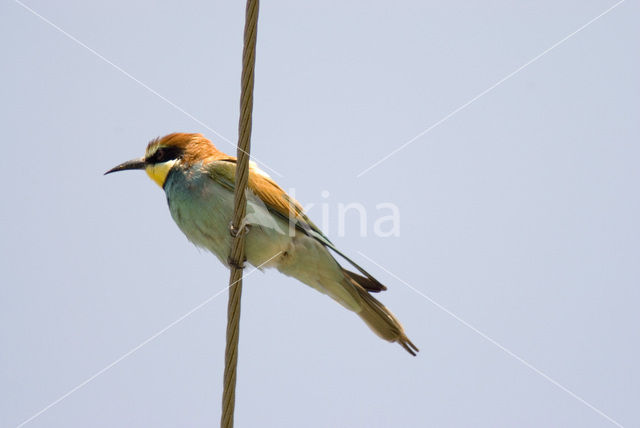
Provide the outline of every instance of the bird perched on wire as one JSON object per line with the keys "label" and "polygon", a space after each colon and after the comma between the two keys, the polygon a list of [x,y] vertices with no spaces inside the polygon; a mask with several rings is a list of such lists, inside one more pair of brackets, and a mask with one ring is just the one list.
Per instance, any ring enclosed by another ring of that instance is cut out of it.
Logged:
{"label": "bird perched on wire", "polygon": [[[254,266],[276,268],[284,274],[295,278],[332,298],[346,308],[356,313],[380,338],[397,343],[414,356],[419,349],[410,341],[396,317],[370,293],[386,290],[385,286],[337,249],[313,222],[304,213],[302,207],[272,180],[268,175],[252,164],[250,169],[247,193],[247,213],[243,224],[247,234],[245,245],[246,260]],[[232,238],[229,230],[233,213],[236,158],[223,153],[201,134],[191,133],[174,133],[149,142],[144,157],[125,162],[109,170],[105,174],[126,170],[145,170],[151,179],[164,189],[172,217],[187,238],[196,245],[209,250],[228,267]],[[359,273],[344,269],[331,254],[330,249],[352,265]]]}

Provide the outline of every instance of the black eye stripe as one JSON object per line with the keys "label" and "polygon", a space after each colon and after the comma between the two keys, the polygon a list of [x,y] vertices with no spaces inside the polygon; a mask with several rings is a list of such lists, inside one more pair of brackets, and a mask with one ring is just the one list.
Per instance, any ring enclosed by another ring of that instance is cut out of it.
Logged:
{"label": "black eye stripe", "polygon": [[183,154],[183,149],[176,147],[161,147],[156,150],[152,156],[146,159],[146,162],[150,164],[162,163],[171,160],[177,159]]}

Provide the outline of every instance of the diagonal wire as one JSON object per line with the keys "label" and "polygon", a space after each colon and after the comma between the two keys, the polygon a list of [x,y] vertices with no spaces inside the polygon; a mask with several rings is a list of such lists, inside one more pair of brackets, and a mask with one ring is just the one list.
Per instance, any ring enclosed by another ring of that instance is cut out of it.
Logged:
{"label": "diagonal wire", "polygon": [[495,83],[452,111],[436,122],[377,161],[360,172],[357,176],[357,179],[371,170],[387,160],[419,139],[461,111],[517,74],[524,69],[544,56],[548,53],[568,40],[616,8],[626,0],[620,0],[609,8],[554,44],[519,67]]}
{"label": "diagonal wire", "polygon": [[[55,29],[105,62],[159,98],[217,136],[224,141],[234,146],[236,145],[233,142],[190,113],[137,78],[116,64],[57,25],[53,22],[19,0],[13,1]],[[258,159],[254,156],[252,159],[278,176],[283,178],[283,175],[263,162]]]}
{"label": "diagonal wire", "polygon": [[500,349],[508,355],[521,363],[569,395],[606,419],[613,424],[621,428],[625,428],[621,424],[591,404],[581,397],[558,382],[524,359],[466,321],[433,299],[396,275],[377,262],[358,250],[359,254],[377,266],[391,276],[402,283],[440,309],[483,338]]}
{"label": "diagonal wire", "polygon": [[[33,415],[19,424],[16,428],[21,428],[64,400],[74,393],[88,384],[136,352],[197,311],[212,301],[227,290],[234,286],[234,282],[214,294],[196,306],[186,313],[163,328],[97,372],[67,392]],[[276,254],[246,274],[244,278],[249,276],[278,256],[281,251]]]}

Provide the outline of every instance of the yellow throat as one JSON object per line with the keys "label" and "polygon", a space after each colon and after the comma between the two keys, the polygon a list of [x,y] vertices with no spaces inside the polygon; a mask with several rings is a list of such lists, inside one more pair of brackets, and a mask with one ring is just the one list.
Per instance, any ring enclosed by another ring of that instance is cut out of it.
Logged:
{"label": "yellow throat", "polygon": [[165,182],[168,174],[171,169],[177,161],[176,159],[157,164],[152,165],[148,165],[144,168],[149,177],[154,181],[162,188],[163,188]]}

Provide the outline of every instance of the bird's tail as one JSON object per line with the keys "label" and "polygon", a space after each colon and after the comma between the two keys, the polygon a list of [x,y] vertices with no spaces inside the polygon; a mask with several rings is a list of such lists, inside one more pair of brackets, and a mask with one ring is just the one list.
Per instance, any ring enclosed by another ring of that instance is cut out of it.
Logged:
{"label": "bird's tail", "polygon": [[357,313],[367,325],[380,337],[390,342],[397,342],[408,352],[414,356],[419,350],[406,335],[402,326],[395,316],[379,301],[369,294],[369,292],[355,280],[352,276],[348,276],[348,280],[351,284],[353,289],[358,296],[355,296],[361,305],[361,310]]}

